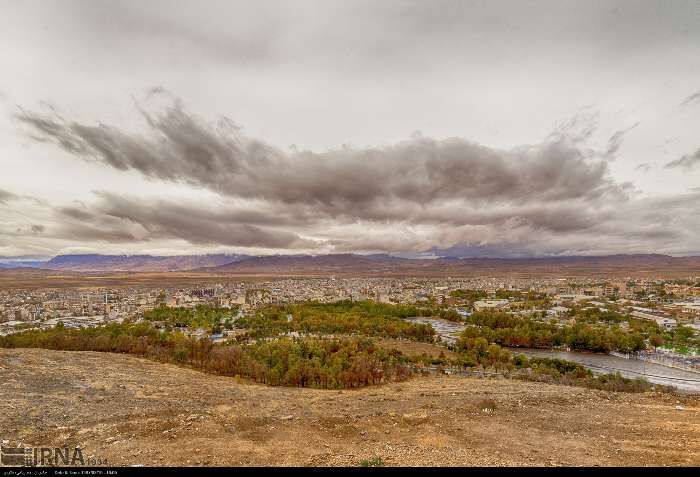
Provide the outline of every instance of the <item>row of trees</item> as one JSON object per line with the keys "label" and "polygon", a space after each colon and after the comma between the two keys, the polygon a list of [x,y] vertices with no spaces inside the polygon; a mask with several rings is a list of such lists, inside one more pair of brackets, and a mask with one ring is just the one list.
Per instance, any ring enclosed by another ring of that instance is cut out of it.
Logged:
{"label": "row of trees", "polygon": [[193,308],[173,307],[168,307],[161,305],[151,310],[145,311],[143,315],[144,320],[154,322],[163,322],[169,327],[205,328],[210,331],[220,328],[232,315],[236,310],[214,307],[207,305],[199,305]]}
{"label": "row of trees", "polygon": [[272,385],[329,388],[350,388],[371,385],[408,378],[412,373],[405,357],[398,351],[388,351],[378,347],[370,340],[365,338],[333,339],[279,339],[243,345],[215,345],[208,339],[195,339],[178,332],[160,332],[147,323],[112,324],[97,328],[67,329],[62,326],[43,331],[33,331],[0,337],[0,347],[32,347],[62,350],[112,352],[126,353],[159,361],[189,366],[203,371],[226,376],[239,376]]}
{"label": "row of trees", "polygon": [[469,349],[475,338],[483,338],[489,343],[496,343],[503,346],[512,347],[549,348],[566,345],[573,349],[600,352],[618,351],[625,352],[635,352],[646,348],[645,337],[642,333],[633,329],[624,330],[616,326],[603,326],[579,321],[573,325],[559,326],[555,324],[536,321],[526,317],[519,317],[500,312],[483,311],[475,313],[465,319],[472,325],[466,328],[457,343],[458,348]]}
{"label": "row of trees", "polygon": [[[238,319],[237,325],[251,330],[251,335],[255,337],[273,336],[282,333],[293,331],[305,333],[326,334],[356,334],[394,338],[402,338],[420,341],[432,342],[435,332],[430,325],[405,321],[403,318],[417,316],[420,310],[412,306],[384,304],[366,301],[362,302],[343,301],[331,304],[310,303],[267,307],[261,310],[254,316]],[[291,314],[291,320],[287,319]]]}
{"label": "row of trees", "polygon": [[628,315],[612,309],[601,310],[599,307],[586,307],[584,308],[572,308],[569,312],[569,316],[573,317],[575,316],[577,321],[582,322],[596,323],[598,322],[617,323],[621,323],[629,320]]}
{"label": "row of trees", "polygon": [[461,299],[473,304],[473,302],[487,298],[487,294],[484,290],[461,289],[450,291],[450,297]]}
{"label": "row of trees", "polygon": [[195,339],[180,332],[158,331],[146,322],[128,323],[112,324],[97,328],[67,329],[60,325],[50,330],[34,330],[0,338],[0,347],[35,347],[59,350],[92,351],[126,353],[158,361],[187,366],[207,372],[227,376],[238,376],[271,385],[325,388],[334,389],[366,386],[407,379],[413,374],[413,367],[428,364],[460,365],[466,367],[480,367],[506,371],[517,378],[621,391],[644,391],[651,387],[645,381],[624,379],[620,376],[594,376],[580,365],[566,361],[546,358],[528,358],[510,351],[471,332],[462,336],[458,343],[456,358],[407,357],[397,350],[389,350],[376,346],[370,339],[363,337],[340,339],[291,339],[287,338],[264,340],[249,344],[214,345],[209,339]]}

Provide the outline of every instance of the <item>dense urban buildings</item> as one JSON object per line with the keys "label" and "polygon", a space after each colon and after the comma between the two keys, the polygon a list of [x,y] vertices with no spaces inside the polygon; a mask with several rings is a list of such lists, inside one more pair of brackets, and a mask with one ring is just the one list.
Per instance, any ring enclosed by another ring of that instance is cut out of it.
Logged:
{"label": "dense urban buildings", "polygon": [[[49,328],[60,322],[69,327],[86,327],[139,318],[147,311],[160,306],[188,308],[204,305],[235,310],[235,314],[252,314],[257,308],[271,304],[312,302],[331,303],[345,300],[403,304],[433,304],[462,313],[486,310],[495,310],[561,320],[570,319],[567,305],[584,305],[604,310],[611,305],[632,317],[653,321],[668,330],[680,324],[700,332],[700,281],[700,277],[690,277],[686,280],[669,280],[523,279],[482,278],[476,279],[370,278],[331,278],[279,279],[255,282],[234,280],[197,287],[182,287],[127,286],[111,288],[64,288],[14,289],[0,291],[0,333],[5,334],[36,328]],[[508,297],[509,292],[535,292],[547,297],[546,304],[540,309],[533,306],[524,309],[518,306],[518,298]],[[467,302],[454,293],[459,290],[472,290],[484,292],[483,299]]]}

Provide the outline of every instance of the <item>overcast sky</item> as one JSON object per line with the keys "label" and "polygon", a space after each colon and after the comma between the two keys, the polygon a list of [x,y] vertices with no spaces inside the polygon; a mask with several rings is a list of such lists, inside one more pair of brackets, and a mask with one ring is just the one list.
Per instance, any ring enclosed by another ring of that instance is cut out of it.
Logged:
{"label": "overcast sky", "polygon": [[696,1],[514,1],[388,1],[102,1],[0,1],[0,256],[49,256],[62,253],[307,253],[384,252],[403,255],[520,256],[632,253],[700,254],[700,3]]}

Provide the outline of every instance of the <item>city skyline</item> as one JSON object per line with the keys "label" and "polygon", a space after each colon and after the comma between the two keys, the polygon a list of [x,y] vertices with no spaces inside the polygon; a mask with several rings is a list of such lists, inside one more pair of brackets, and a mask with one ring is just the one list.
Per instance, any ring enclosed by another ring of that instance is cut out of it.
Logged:
{"label": "city skyline", "polygon": [[677,1],[668,9],[655,2],[381,2],[299,2],[293,8],[282,2],[212,2],[169,8],[161,2],[72,2],[9,3],[0,22],[0,68],[6,73],[0,83],[0,256],[49,256],[80,253],[173,255],[217,253],[270,254],[383,253],[409,257],[456,256],[521,257],[652,253],[700,256],[700,139],[693,127],[700,118],[700,4]]}

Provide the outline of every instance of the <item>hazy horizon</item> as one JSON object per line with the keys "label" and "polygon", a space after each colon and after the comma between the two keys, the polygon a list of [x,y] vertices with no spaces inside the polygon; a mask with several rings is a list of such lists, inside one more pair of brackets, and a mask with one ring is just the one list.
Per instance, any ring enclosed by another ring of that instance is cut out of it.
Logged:
{"label": "hazy horizon", "polygon": [[373,253],[314,254],[281,254],[251,255],[228,253],[176,254],[170,255],[132,254],[101,254],[97,253],[91,254],[85,253],[83,254],[64,254],[49,256],[0,256],[0,265],[4,265],[28,263],[43,263],[59,257],[87,257],[91,256],[100,257],[140,257],[163,258],[192,257],[223,256],[252,258],[297,257],[349,256],[368,257],[375,257],[380,256],[390,258],[420,260],[449,259],[483,259],[518,260],[574,259],[624,257],[644,257],[657,256],[677,258],[696,258],[700,255],[685,255],[645,254],[621,254],[599,255],[570,255],[508,256],[476,255],[459,257],[447,255],[424,255]]}

